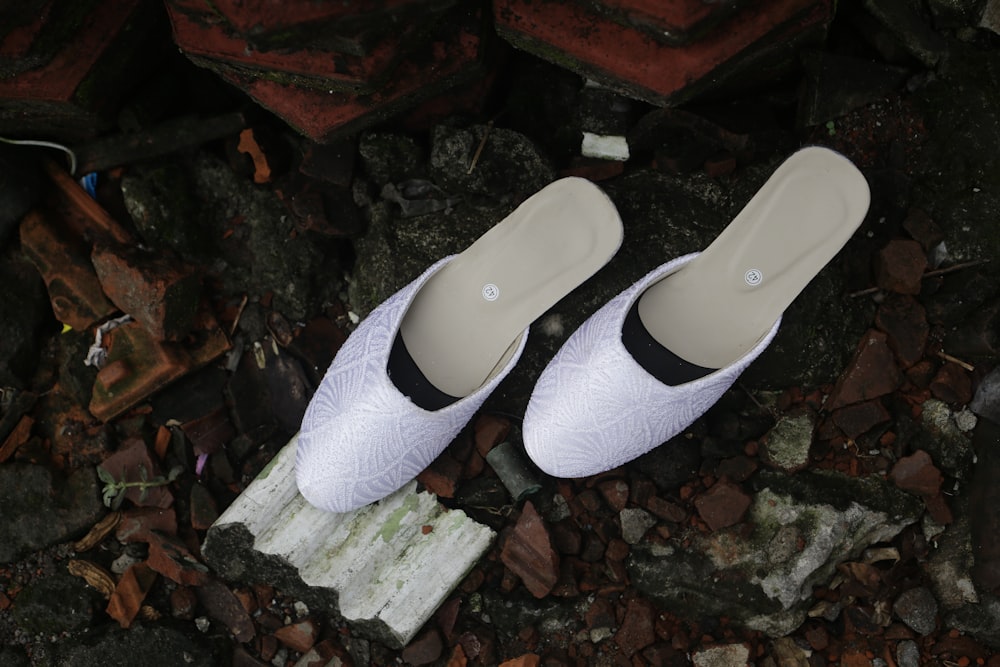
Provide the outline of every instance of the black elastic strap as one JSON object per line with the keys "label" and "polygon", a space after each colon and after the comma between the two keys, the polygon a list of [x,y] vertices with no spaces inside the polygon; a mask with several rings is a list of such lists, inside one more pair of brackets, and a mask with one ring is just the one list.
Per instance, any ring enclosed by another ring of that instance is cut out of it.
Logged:
{"label": "black elastic strap", "polygon": [[431,383],[419,368],[407,349],[401,335],[397,332],[389,357],[387,372],[391,380],[400,392],[407,396],[417,405],[425,410],[432,411],[440,409],[457,402],[460,398],[446,394]]}
{"label": "black elastic strap", "polygon": [[717,370],[698,366],[681,358],[655,340],[643,324],[639,315],[637,299],[627,315],[623,324],[622,341],[626,349],[641,366],[663,384],[674,386],[683,384],[705,376]]}

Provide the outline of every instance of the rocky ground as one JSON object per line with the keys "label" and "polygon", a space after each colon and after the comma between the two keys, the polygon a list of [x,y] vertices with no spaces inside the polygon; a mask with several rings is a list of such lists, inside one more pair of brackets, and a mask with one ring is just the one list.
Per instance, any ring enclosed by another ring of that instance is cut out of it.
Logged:
{"label": "rocky ground", "polygon": [[[98,397],[113,415],[103,422],[93,417],[96,368],[84,365],[95,331],[64,329],[54,316],[29,238],[0,228],[4,357],[0,411],[0,665],[232,664],[237,665],[538,665],[1000,665],[1000,374],[1000,296],[996,260],[1000,255],[1000,37],[945,2],[933,2],[920,30],[903,28],[875,12],[844,2],[822,49],[802,54],[795,67],[748,89],[722,91],[669,111],[583,85],[579,76],[526,54],[511,51],[482,113],[423,120],[406,114],[328,148],[300,140],[275,118],[252,112],[250,133],[98,174],[97,200],[133,239],[197,283],[213,326],[189,312],[186,349],[204,349],[220,329],[232,347],[208,363],[184,365],[185,375],[137,405],[115,412],[113,391]],[[491,548],[408,647],[390,647],[266,582],[225,581],[204,564],[201,549],[207,529],[295,432],[306,403],[340,342],[369,310],[443,254],[459,251],[536,189],[566,173],[588,176],[605,188],[622,213],[626,241],[613,262],[534,325],[523,360],[457,441],[419,480],[424,487],[499,533]],[[829,145],[852,159],[870,181],[873,205],[859,232],[791,307],[776,341],[717,405],[678,437],[639,460],[594,478],[561,481],[533,472],[530,492],[514,499],[485,457],[504,441],[522,464],[517,430],[534,378],[563,341],[599,305],[666,259],[707,246],[783,158],[803,144]],[[178,56],[159,73],[192,92],[177,112],[245,110],[246,101]],[[582,159],[578,144],[581,129],[628,136],[632,156],[625,162]],[[110,277],[153,262],[112,244],[94,264]],[[109,331],[106,336],[136,345],[137,334]],[[156,300],[139,289],[137,307]]]}

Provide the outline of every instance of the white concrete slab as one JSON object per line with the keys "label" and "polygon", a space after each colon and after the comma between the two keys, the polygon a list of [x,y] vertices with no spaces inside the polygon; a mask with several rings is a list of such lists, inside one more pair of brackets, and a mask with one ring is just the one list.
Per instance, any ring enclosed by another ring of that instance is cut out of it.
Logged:
{"label": "white concrete slab", "polygon": [[297,491],[293,472],[297,437],[292,439],[209,529],[203,551],[208,564],[229,579],[273,584],[292,596],[302,596],[312,609],[318,604],[339,615],[364,634],[398,648],[407,644],[489,547],[495,535],[491,529],[470,519],[463,511],[446,509],[428,492],[417,493],[415,481],[382,501],[346,514],[327,513],[310,506]]}

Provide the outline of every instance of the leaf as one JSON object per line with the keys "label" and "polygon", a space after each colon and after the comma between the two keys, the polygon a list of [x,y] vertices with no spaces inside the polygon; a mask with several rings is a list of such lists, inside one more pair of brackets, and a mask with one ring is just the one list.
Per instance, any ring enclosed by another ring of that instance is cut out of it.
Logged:
{"label": "leaf", "polygon": [[144,503],[147,499],[149,495],[149,487],[144,486],[141,490],[138,503]]}
{"label": "leaf", "polygon": [[143,464],[139,464],[138,468],[140,480],[144,482],[148,481],[148,472],[146,468]]}
{"label": "leaf", "polygon": [[176,481],[179,477],[184,471],[184,467],[179,465],[172,467],[168,474],[168,480],[171,482]]}
{"label": "leaf", "polygon": [[97,467],[97,473],[100,480],[106,484],[115,484],[116,481],[110,472],[105,469],[101,467]]}
{"label": "leaf", "polygon": [[121,508],[125,498],[125,493],[119,493],[115,498],[111,506],[112,510],[117,510]]}

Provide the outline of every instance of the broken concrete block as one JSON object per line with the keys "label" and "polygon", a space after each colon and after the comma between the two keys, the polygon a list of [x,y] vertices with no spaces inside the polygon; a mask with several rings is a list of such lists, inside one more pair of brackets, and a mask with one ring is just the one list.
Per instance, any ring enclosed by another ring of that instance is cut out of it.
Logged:
{"label": "broken concrete block", "polygon": [[305,602],[310,608],[340,615],[360,633],[397,648],[407,644],[490,546],[495,532],[469,518],[463,511],[445,509],[431,494],[417,493],[415,481],[383,500],[350,513],[328,513],[310,506],[298,492],[295,481],[294,464],[297,436],[289,442],[208,531],[202,553],[209,565],[227,579],[268,583]]}

